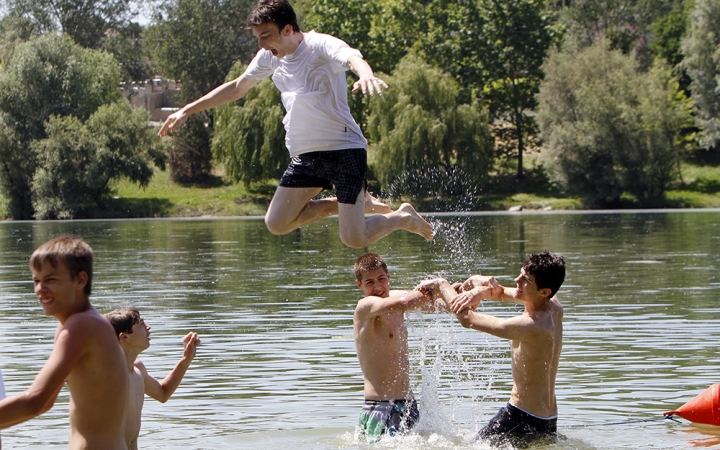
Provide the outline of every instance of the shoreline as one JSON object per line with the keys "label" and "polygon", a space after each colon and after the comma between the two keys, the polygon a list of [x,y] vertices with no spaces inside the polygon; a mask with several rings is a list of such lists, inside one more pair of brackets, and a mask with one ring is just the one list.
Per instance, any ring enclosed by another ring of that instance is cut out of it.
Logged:
{"label": "shoreline", "polygon": [[[663,208],[641,209],[615,209],[601,210],[555,209],[551,210],[531,209],[526,209],[515,211],[502,210],[490,211],[467,211],[445,212],[418,212],[422,217],[452,217],[457,216],[464,217],[487,216],[510,216],[533,215],[598,215],[605,214],[610,215],[633,214],[689,213],[720,213],[720,208],[714,207],[707,208]],[[167,221],[221,220],[264,220],[264,216],[260,215],[199,215],[195,216],[142,217],[130,218],[65,219],[39,220],[14,220],[10,219],[0,220],[0,224],[5,223],[17,224],[22,223],[54,223],[77,222],[105,222],[162,220]],[[321,220],[332,219],[337,219],[337,214]]]}

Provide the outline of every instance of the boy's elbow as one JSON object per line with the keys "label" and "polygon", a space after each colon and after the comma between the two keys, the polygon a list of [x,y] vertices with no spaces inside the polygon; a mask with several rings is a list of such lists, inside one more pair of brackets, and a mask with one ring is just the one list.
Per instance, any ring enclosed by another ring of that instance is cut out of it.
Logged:
{"label": "boy's elbow", "polygon": [[472,326],[472,322],[470,316],[471,318],[472,311],[468,308],[457,314],[456,316],[461,325],[465,328],[471,328]]}
{"label": "boy's elbow", "polygon": [[54,404],[55,396],[48,397],[39,393],[27,393],[25,396],[25,400],[23,403],[26,414],[35,417],[40,415],[50,410]]}

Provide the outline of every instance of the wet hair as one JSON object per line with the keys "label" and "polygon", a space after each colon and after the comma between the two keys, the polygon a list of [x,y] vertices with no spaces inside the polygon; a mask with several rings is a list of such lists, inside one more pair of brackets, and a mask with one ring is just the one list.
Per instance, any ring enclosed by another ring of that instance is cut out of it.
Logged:
{"label": "wet hair", "polygon": [[387,273],[388,271],[386,263],[378,254],[374,253],[368,253],[358,258],[355,263],[354,268],[354,272],[357,280],[362,281],[363,274],[377,269],[381,268]]}
{"label": "wet hair", "polygon": [[547,288],[551,289],[550,299],[554,296],[562,285],[564,281],[566,270],[565,261],[562,256],[552,254],[546,250],[541,253],[529,255],[523,266],[523,268],[527,274],[533,275],[538,289],[542,289]]}
{"label": "wet hair", "polygon": [[287,0],[260,0],[255,5],[252,10],[248,15],[246,25],[250,28],[268,23],[273,23],[277,26],[279,31],[282,31],[289,23],[295,32],[301,32],[297,20],[295,11]]}
{"label": "wet hair", "polygon": [[36,271],[40,271],[43,264],[47,262],[54,268],[58,268],[59,263],[65,265],[68,269],[73,280],[78,276],[80,272],[85,272],[88,277],[87,282],[84,288],[84,293],[89,296],[91,294],[93,273],[93,252],[91,247],[82,239],[64,235],[46,242],[37,248],[32,254],[30,258],[30,267]]}
{"label": "wet hair", "polygon": [[142,320],[140,313],[137,309],[129,308],[120,308],[104,314],[105,319],[112,325],[117,336],[122,333],[132,334],[132,327],[137,324]]}

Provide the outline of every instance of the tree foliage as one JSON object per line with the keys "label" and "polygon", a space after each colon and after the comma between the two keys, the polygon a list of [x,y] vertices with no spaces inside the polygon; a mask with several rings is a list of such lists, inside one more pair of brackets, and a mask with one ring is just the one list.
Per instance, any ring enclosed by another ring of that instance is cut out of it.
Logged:
{"label": "tree foliage", "polygon": [[172,149],[169,154],[170,176],[172,181],[184,183],[202,182],[210,176],[212,169],[212,157],[210,145],[211,133],[205,121],[207,117],[203,114],[197,114],[190,117],[184,125],[174,135],[172,139]]}
{"label": "tree foliage", "polygon": [[300,0],[294,5],[302,21],[301,26],[303,30],[313,30],[338,37],[354,48],[360,50],[364,57],[376,71],[390,73],[401,58],[412,48],[418,37],[424,35],[425,28],[423,19],[424,11],[423,2],[416,0],[378,0],[369,2],[360,0]]}
{"label": "tree foliage", "polygon": [[667,15],[680,4],[683,0],[574,0],[565,2],[560,2],[561,20],[567,30],[567,35],[575,47],[585,47],[596,43],[600,40],[606,40],[612,49],[618,49],[627,54],[633,51],[642,56],[647,55],[649,42],[647,38],[649,30],[657,18]]}
{"label": "tree foliage", "polygon": [[[159,71],[166,77],[183,81],[178,101],[182,104],[189,102],[205,94],[222,83],[236,60],[249,61],[257,50],[255,38],[246,27],[246,17],[256,0],[167,0],[162,5],[161,14],[156,15],[154,24],[145,32],[143,42],[148,46]],[[170,164],[173,178],[184,182],[199,181],[209,175],[212,164],[210,145],[214,128],[214,110],[210,110],[194,118],[175,134]]]}
{"label": "tree foliage", "polygon": [[659,205],[668,186],[678,175],[681,141],[678,133],[690,120],[690,103],[678,87],[677,82],[668,66],[660,62],[648,72],[639,71],[633,55],[624,55],[619,51],[608,50],[605,41],[573,54],[554,52],[545,65],[546,77],[541,86],[539,96],[538,121],[545,144],[543,149],[545,160],[556,180],[564,186],[586,195],[588,203],[592,206],[618,206],[624,192],[630,193],[642,207]]}
{"label": "tree foliage", "polygon": [[73,43],[69,37],[46,34],[18,48],[15,55],[0,75],[0,109],[7,115],[11,125],[26,139],[39,139],[45,137],[45,122],[53,115],[63,116],[72,115],[85,121],[100,105],[117,100],[121,96],[117,88],[120,81],[120,73],[117,63],[110,54],[102,52],[86,50]]}
{"label": "tree foliage", "polygon": [[513,124],[513,132],[518,158],[518,176],[522,177],[522,159],[526,134],[535,128],[527,113],[535,107],[535,95],[543,75],[541,67],[549,48],[558,41],[558,32],[553,26],[552,16],[548,15],[544,0],[512,0],[508,1],[492,0],[467,0],[457,1],[437,0],[427,4],[424,13],[427,23],[427,34],[416,42],[415,47],[419,49],[424,57],[435,66],[448,71],[459,81],[464,90],[462,94],[464,99],[477,98],[487,105],[493,118],[504,120]]}
{"label": "tree foliage", "polygon": [[0,21],[0,63],[7,63],[11,58],[17,46],[25,42],[38,35],[39,31],[31,21],[25,18],[12,15],[5,15]]}
{"label": "tree foliage", "polygon": [[30,148],[30,141],[46,138],[45,123],[52,115],[63,116],[71,115],[85,121],[100,105],[121,98],[117,86],[120,79],[118,65],[111,56],[105,53],[82,49],[65,36],[44,35],[18,47],[12,59],[0,74],[0,108],[5,139],[0,140],[3,145],[0,149],[0,163],[3,167],[0,177],[0,187],[9,201],[9,212],[16,219],[30,219],[33,214],[31,195],[32,178],[36,169],[36,159]]}
{"label": "tree foliage", "polygon": [[246,28],[246,18],[255,0],[167,0],[161,7],[162,14],[156,15],[154,24],[149,27],[144,36],[144,42],[148,47],[159,70],[165,77],[183,81],[183,100],[189,101],[205,94],[223,82],[227,74],[236,60],[249,60],[257,49],[255,39]]}
{"label": "tree foliage", "polygon": [[541,81],[544,75],[542,65],[550,48],[558,42],[559,35],[553,27],[552,17],[546,14],[544,0],[485,0],[482,4],[485,18],[483,32],[485,42],[483,60],[483,67],[487,80],[480,92],[480,96],[489,107],[492,117],[503,119],[513,124],[518,157],[517,174],[518,178],[523,178],[523,159],[526,135],[536,127],[528,114],[536,107],[536,95]]}
{"label": "tree foliage", "polygon": [[[132,161],[134,169],[146,174],[132,179],[143,183],[149,169],[125,153],[129,151],[149,153],[145,112],[130,112],[129,105],[100,108],[107,104],[114,104],[122,98],[119,91],[120,72],[117,62],[108,53],[82,48],[66,36],[44,35],[18,47],[12,59],[0,74],[0,188],[9,202],[9,213],[15,219],[31,219],[35,213],[34,206],[42,207],[40,214],[44,217],[53,215],[66,216],[62,211],[81,211],[73,208],[56,209],[40,202],[39,196],[51,195],[49,190],[44,188],[58,182],[58,177],[63,177],[68,186],[97,188],[89,182],[81,181],[77,171],[72,171],[67,164],[81,164],[73,159],[88,154],[90,148],[105,148],[100,154],[118,171],[129,171],[124,161]],[[62,206],[59,198],[67,203],[70,195],[59,190],[53,201]],[[105,183],[104,175],[96,171],[90,174],[98,179],[92,183]],[[38,176],[40,181],[34,182],[39,168],[43,171]],[[61,169],[50,167],[63,161]],[[72,194],[78,196],[87,195],[79,191]],[[95,194],[86,194],[96,199],[101,198]],[[88,165],[83,165],[81,170],[90,170]],[[107,155],[114,152],[117,156],[111,158]],[[51,149],[60,152],[53,156]]]}
{"label": "tree foliage", "polygon": [[[212,142],[213,155],[217,160],[222,161],[228,174],[236,180],[248,184],[252,182],[280,176],[290,160],[285,145],[285,131],[282,124],[284,112],[281,102],[280,92],[269,79],[265,79],[248,92],[244,98],[233,104],[225,105],[217,109],[215,133]],[[228,79],[234,79],[245,70],[245,66],[238,61],[228,76]]]}
{"label": "tree foliage", "polygon": [[142,109],[132,110],[129,103],[124,101],[101,106],[85,123],[73,116],[60,117],[54,115],[47,123],[47,138],[33,142],[31,146],[38,159],[38,167],[33,180],[33,205],[38,219],[68,219],[93,216],[93,211],[104,208],[111,193],[110,180],[124,177],[143,186],[148,184],[152,176],[151,161],[162,162],[162,156],[154,149],[158,137],[148,126],[149,113]]}
{"label": "tree foliage", "polygon": [[121,28],[127,25],[132,17],[137,14],[137,2],[130,0],[86,0],[81,2],[74,0],[6,0],[5,5],[9,15],[27,19],[42,33],[55,32],[59,31],[69,36],[78,44],[87,48],[95,48],[99,47],[107,29]]}
{"label": "tree foliage", "polygon": [[372,166],[380,182],[386,186],[408,169],[418,167],[431,168],[439,165],[459,167],[472,176],[476,182],[481,182],[491,166],[492,140],[486,122],[487,115],[474,105],[462,104],[458,101],[459,87],[450,75],[428,65],[422,59],[411,53],[401,60],[388,82],[392,87],[384,97],[377,96],[371,101],[367,132],[371,143]]}
{"label": "tree foliage", "polygon": [[148,50],[143,46],[142,37],[142,27],[136,23],[133,23],[113,31],[103,38],[101,45],[102,49],[112,54],[116,59],[120,65],[122,80],[128,82],[137,81],[141,82],[147,80],[153,75],[151,66],[149,62],[150,56]]}
{"label": "tree foliage", "polygon": [[720,15],[720,2],[713,0],[696,0],[695,6],[690,15],[690,27],[686,36],[682,41],[681,48],[684,55],[683,66],[691,80],[689,87],[698,113],[697,122],[702,129],[699,139],[700,145],[704,148],[720,148]]}

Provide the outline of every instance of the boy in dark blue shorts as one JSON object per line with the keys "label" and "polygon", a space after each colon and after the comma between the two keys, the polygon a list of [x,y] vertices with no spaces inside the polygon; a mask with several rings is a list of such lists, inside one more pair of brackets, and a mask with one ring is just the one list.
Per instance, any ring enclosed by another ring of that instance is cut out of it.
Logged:
{"label": "boy in dark blue shorts", "polygon": [[[563,308],[556,295],[565,278],[565,262],[563,257],[545,251],[528,257],[515,280],[516,288],[507,288],[500,285],[494,277],[477,275],[471,277],[463,283],[452,286],[444,279],[429,280],[420,284],[421,291],[442,296],[463,326],[510,340],[513,384],[510,400],[480,432],[478,437],[495,445],[509,443],[515,447],[525,447],[538,441],[544,443],[556,440],[557,405],[555,395],[555,384],[562,344],[562,328]],[[474,311],[483,299],[517,303],[525,307],[522,314],[503,319]]]}

